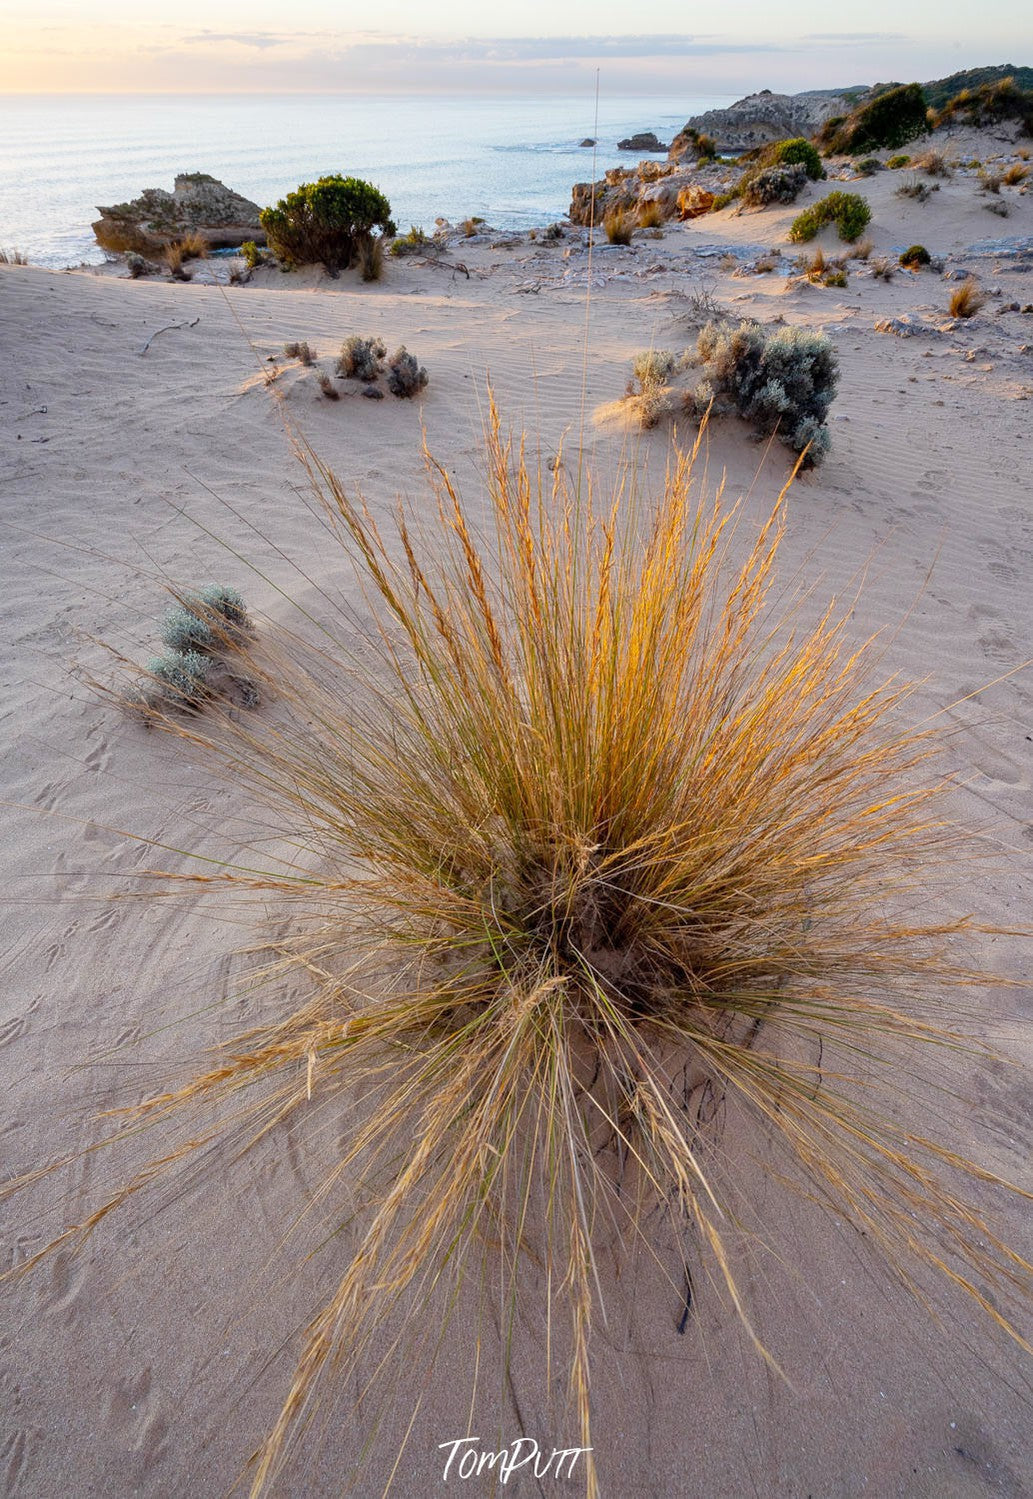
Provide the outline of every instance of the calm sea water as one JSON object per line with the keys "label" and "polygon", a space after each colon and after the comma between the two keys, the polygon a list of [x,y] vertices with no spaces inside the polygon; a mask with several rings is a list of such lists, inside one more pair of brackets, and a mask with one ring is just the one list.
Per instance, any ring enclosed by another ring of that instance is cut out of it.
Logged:
{"label": "calm sea water", "polygon": [[601,99],[597,131],[594,98],[381,98],[334,96],[274,97],[0,96],[0,245],[25,251],[34,263],[57,266],[104,260],[89,228],[97,205],[126,201],[146,187],[171,187],[176,172],[206,171],[264,207],[301,183],[333,171],[367,178],[387,194],[400,229],[415,223],[430,230],[439,215],[453,220],[479,214],[500,228],[531,227],[559,218],[569,206],[571,185],[592,175],[592,152],[579,146],[582,137],[598,137],[597,171],[637,159],[616,150],[616,140],[640,130],[654,129],[665,142],[695,112],[731,101],[726,95]]}

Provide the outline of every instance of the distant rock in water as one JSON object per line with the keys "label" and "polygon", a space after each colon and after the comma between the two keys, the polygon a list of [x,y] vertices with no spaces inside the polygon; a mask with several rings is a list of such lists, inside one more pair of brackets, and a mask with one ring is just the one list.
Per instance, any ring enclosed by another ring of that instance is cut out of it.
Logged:
{"label": "distant rock in water", "polygon": [[594,147],[597,143],[596,139],[587,137],[580,141],[580,147],[585,148]]}
{"label": "distant rock in water", "polygon": [[212,248],[235,246],[248,239],[264,245],[265,234],[260,225],[258,205],[232,191],[216,179],[204,173],[184,173],[176,176],[172,193],[159,188],[146,189],[136,200],[108,207],[97,206],[101,217],[92,226],[97,241],[104,249],[116,252],[154,253],[189,234],[197,234]]}
{"label": "distant rock in water", "polygon": [[654,132],[640,132],[617,143],[617,149],[624,151],[666,152],[671,148],[658,140]]}
{"label": "distant rock in water", "polygon": [[853,105],[841,94],[814,91],[788,96],[765,90],[739,100],[727,108],[710,110],[691,118],[675,138],[670,149],[671,160],[679,161],[685,156],[695,154],[697,134],[704,133],[713,139],[719,152],[728,154],[741,152],[789,137],[812,136],[830,117],[847,115]]}

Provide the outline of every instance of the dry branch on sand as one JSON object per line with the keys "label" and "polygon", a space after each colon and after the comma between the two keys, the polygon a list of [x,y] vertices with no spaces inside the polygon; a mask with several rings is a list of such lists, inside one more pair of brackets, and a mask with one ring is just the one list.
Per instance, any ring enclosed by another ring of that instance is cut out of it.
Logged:
{"label": "dry branch on sand", "polygon": [[53,1245],[79,1242],[112,1210],[168,1172],[223,1168],[209,1148],[226,1136],[236,1151],[326,1099],[348,1101],[347,1128],[317,1198],[331,1257],[354,1194],[370,1196],[356,1251],[344,1253],[336,1288],[302,1335],[294,1381],[251,1475],[255,1495],[275,1482],[321,1391],[397,1362],[409,1308],[478,1280],[490,1261],[512,1309],[528,1259],[548,1268],[542,1318],[565,1372],[582,1445],[591,1446],[591,1332],[599,1308],[594,1260],[599,1223],[612,1222],[633,1239],[646,1201],[659,1202],[687,1249],[750,1327],[736,1268],[751,1204],[740,1201],[745,1161],[725,1154],[672,1080],[687,1069],[754,1130],[774,1179],[853,1225],[919,1297],[926,1272],[940,1272],[1015,1337],[1011,1306],[1028,1293],[1030,1266],[1011,1252],[965,1194],[1005,1183],[899,1118],[898,1096],[929,1057],[960,1047],[957,941],[981,928],[922,906],[915,893],[957,856],[927,735],[906,728],[903,686],[879,680],[874,645],[851,645],[848,614],[775,620],[771,600],[785,511],[782,496],[736,566],[738,507],[695,491],[692,454],[677,456],[653,512],[628,490],[602,505],[556,463],[550,493],[493,421],[487,445],[492,549],[482,551],[445,468],[434,468],[439,509],[424,533],[404,510],[390,540],[314,456],[304,456],[332,529],[356,568],[378,620],[371,638],[352,650],[327,618],[313,647],[292,636],[254,653],[248,668],[278,706],[274,717],[152,715],[154,723],[206,750],[261,801],[264,839],[277,827],[294,852],[265,868],[205,864],[167,887],[276,903],[290,928],[269,971],[306,986],[302,1006],[260,1021],[216,1055],[209,1070],[129,1111],[134,1139],[149,1125],[160,1142],[155,1161]]}

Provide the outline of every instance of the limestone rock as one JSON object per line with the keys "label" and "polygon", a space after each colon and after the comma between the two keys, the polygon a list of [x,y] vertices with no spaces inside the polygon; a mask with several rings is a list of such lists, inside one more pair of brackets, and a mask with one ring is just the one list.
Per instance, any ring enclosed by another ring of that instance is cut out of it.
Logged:
{"label": "limestone rock", "polygon": [[98,206],[101,218],[92,225],[98,244],[111,251],[153,254],[188,234],[197,233],[210,248],[236,246],[248,239],[264,245],[265,234],[260,225],[258,205],[237,194],[216,179],[204,173],[177,174],[172,192],[157,188],[146,189],[136,200],[108,207]]}
{"label": "limestone rock", "polygon": [[617,150],[629,151],[665,152],[670,149],[668,145],[663,144],[653,132],[640,132],[617,143]]}
{"label": "limestone rock", "polygon": [[765,90],[739,100],[727,108],[710,110],[691,118],[671,143],[670,154],[673,161],[696,152],[694,133],[705,133],[714,140],[719,152],[725,154],[738,153],[782,139],[800,136],[810,137],[828,118],[849,113],[851,105],[844,96],[817,92],[788,96]]}

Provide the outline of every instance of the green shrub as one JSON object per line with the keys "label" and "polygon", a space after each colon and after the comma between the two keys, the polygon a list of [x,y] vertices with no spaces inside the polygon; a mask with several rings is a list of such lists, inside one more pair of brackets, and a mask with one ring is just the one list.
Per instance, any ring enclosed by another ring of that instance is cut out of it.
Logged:
{"label": "green shrub", "polygon": [[801,165],[805,167],[807,176],[812,180],[821,180],[825,174],[820,154],[811,142],[801,137],[778,141],[763,150],[760,160],[761,167]]}
{"label": "green shrub", "polygon": [[728,206],[733,202],[738,200],[740,196],[740,191],[739,186],[715,196],[709,211],[716,212]]}
{"label": "green shrub", "polygon": [[901,253],[899,257],[899,262],[901,266],[912,269],[918,269],[931,263],[931,257],[929,252],[922,244],[914,244]]}
{"label": "green shrub", "polygon": [[808,449],[807,461],[813,465],[821,461],[830,443],[825,421],[838,384],[838,360],[828,337],[801,328],[781,327],[770,333],[758,324],[743,322],[736,330],[713,321],[701,331],[697,347],[707,377],[696,393],[697,407],[726,396],[739,414],[765,436],[777,430],[782,441],[796,453]]}
{"label": "green shrub", "polygon": [[263,258],[262,253],[255,241],[248,240],[242,243],[240,247],[240,252],[249,270],[253,270],[261,264]]}
{"label": "green shrub", "polygon": [[856,164],[856,170],[859,175],[866,177],[872,176],[883,169],[883,164],[877,157],[866,157]]}
{"label": "green shrub", "polygon": [[392,230],[389,202],[373,185],[356,178],[329,175],[312,184],[303,184],[274,207],[262,210],[260,220],[273,253],[288,264],[322,264],[331,274],[353,265],[358,257],[360,246],[371,238],[375,228],[386,234]]}
{"label": "green shrub", "polygon": [[364,338],[354,335],[348,338],[343,345],[336,366],[337,373],[346,378],[355,378],[368,383],[376,379],[386,354],[386,345],[378,338]]}
{"label": "green shrub", "polygon": [[840,238],[847,242],[855,241],[871,221],[871,212],[867,201],[858,194],[833,191],[807,209],[796,218],[790,228],[789,237],[792,242],[801,242],[813,239],[820,230],[830,223],[835,223]]}
{"label": "green shrub", "polygon": [[244,636],[253,633],[253,626],[243,597],[237,590],[227,585],[207,584],[196,588],[188,597],[188,601],[194,601],[220,617],[221,627],[237,635]]}
{"label": "green shrub", "polygon": [[897,148],[928,132],[927,104],[920,85],[913,83],[890,89],[862,105],[843,121],[836,123],[830,120],[821,134],[821,144],[832,153],[857,155],[882,148]]}
{"label": "green shrub", "polygon": [[910,156],[906,154],[899,154],[889,157],[886,163],[887,168],[893,170],[898,170],[908,166],[911,160]]}
{"label": "green shrub", "polygon": [[808,181],[808,173],[803,163],[786,165],[775,165],[763,168],[740,184],[741,197],[746,204],[752,206],[764,206],[774,203],[793,203]]}
{"label": "green shrub", "polygon": [[426,369],[420,366],[415,357],[402,346],[396,351],[388,365],[387,384],[392,394],[400,398],[412,398],[428,384],[428,375]]}

